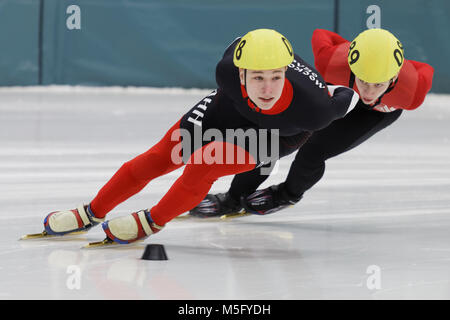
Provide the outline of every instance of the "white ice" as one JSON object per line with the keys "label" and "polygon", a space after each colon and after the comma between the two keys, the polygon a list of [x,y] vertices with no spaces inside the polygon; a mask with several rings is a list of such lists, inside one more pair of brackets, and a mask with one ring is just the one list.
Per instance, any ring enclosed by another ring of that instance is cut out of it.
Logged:
{"label": "white ice", "polygon": [[[210,91],[206,90],[58,87],[0,88],[0,299],[450,299],[450,96],[430,94],[419,109],[405,113],[398,121],[356,149],[328,161],[326,175],[295,207],[265,217],[251,216],[227,222],[172,220],[163,231],[135,246],[86,250],[79,248],[86,243],[103,239],[104,235],[100,227],[78,237],[24,241],[19,239],[22,234],[41,232],[43,218],[51,211],[74,208],[81,203],[87,203],[123,163],[151,147],[183,113]],[[107,217],[115,217],[154,205],[169,188],[181,170],[152,181],[141,193],[115,208]],[[168,257],[168,261],[149,261],[140,259],[146,244],[164,244]],[[278,170],[263,186],[283,181],[293,156],[281,160]],[[225,177],[213,186],[212,192],[226,191],[232,177]]]}

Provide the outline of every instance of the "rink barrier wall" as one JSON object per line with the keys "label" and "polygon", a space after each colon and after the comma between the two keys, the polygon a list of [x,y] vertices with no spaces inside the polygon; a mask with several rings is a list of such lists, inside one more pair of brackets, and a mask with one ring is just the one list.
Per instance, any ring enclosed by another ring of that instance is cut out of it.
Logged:
{"label": "rink barrier wall", "polygon": [[393,32],[404,44],[406,58],[429,63],[436,69],[432,92],[450,93],[450,42],[447,37],[450,26],[450,2],[446,0],[401,0],[397,1],[339,0],[296,1],[290,0],[251,0],[247,1],[227,0],[68,0],[0,0],[0,39],[4,45],[0,62],[0,86],[31,85],[143,86],[159,87],[215,88],[215,67],[224,50],[234,39],[250,30],[262,27],[277,29],[292,42],[295,52],[312,64],[311,36],[314,29],[321,28],[336,31],[348,39],[352,39],[361,31],[376,24]]}

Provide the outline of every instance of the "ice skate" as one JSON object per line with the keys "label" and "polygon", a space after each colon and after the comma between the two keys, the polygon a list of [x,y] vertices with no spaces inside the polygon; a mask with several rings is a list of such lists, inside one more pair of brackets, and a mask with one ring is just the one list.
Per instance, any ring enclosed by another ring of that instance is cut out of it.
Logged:
{"label": "ice skate", "polygon": [[154,223],[150,215],[150,211],[147,209],[133,213],[130,215],[109,220],[102,224],[103,229],[106,234],[106,237],[103,241],[90,243],[84,247],[86,248],[115,244],[127,244],[146,239],[147,237],[160,231],[163,227]]}
{"label": "ice skate", "polygon": [[58,211],[53,212],[47,215],[44,220],[44,231],[36,234],[28,234],[21,237],[22,240],[40,238],[54,236],[75,235],[84,233],[94,226],[104,221],[104,219],[96,218],[90,209],[88,205],[81,205],[77,208],[72,210]]}
{"label": "ice skate", "polygon": [[220,193],[218,194],[208,194],[203,201],[190,211],[189,214],[190,216],[199,218],[226,217],[241,216],[244,210],[240,203],[232,198],[228,193]]}

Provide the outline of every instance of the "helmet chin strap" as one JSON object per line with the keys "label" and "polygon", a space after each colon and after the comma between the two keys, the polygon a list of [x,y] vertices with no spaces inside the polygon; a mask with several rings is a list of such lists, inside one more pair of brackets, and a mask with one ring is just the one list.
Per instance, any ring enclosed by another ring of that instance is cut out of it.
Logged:
{"label": "helmet chin strap", "polygon": [[394,82],[394,78],[396,77],[394,77],[391,79],[390,80],[389,85],[387,89],[384,94],[385,94],[389,92],[394,89],[395,85],[397,84],[398,80],[399,77],[397,75],[397,78]]}
{"label": "helmet chin strap", "polygon": [[378,98],[375,104],[376,105],[380,103],[383,96],[393,90],[398,81],[398,76],[397,78],[394,82],[393,78],[390,79],[388,87],[384,93]]}
{"label": "helmet chin strap", "polygon": [[244,87],[247,92],[247,80],[246,82],[247,74],[247,69],[244,69]]}
{"label": "helmet chin strap", "polygon": [[251,99],[248,94],[247,85],[247,69],[244,69],[244,86],[245,90],[247,93],[247,99],[252,102],[252,104],[257,108],[255,109],[251,109],[256,112],[260,112],[261,114],[261,108],[258,107],[256,103],[252,100]]}

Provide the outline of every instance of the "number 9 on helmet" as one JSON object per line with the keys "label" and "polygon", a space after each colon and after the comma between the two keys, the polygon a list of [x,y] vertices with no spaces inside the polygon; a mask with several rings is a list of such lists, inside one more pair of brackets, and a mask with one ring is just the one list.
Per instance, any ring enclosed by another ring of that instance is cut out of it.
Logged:
{"label": "number 9 on helmet", "polygon": [[348,53],[348,61],[351,71],[360,79],[369,83],[380,83],[388,81],[397,75],[403,65],[404,59],[404,52],[402,44],[393,34],[386,30],[375,28],[363,31],[352,41]]}

